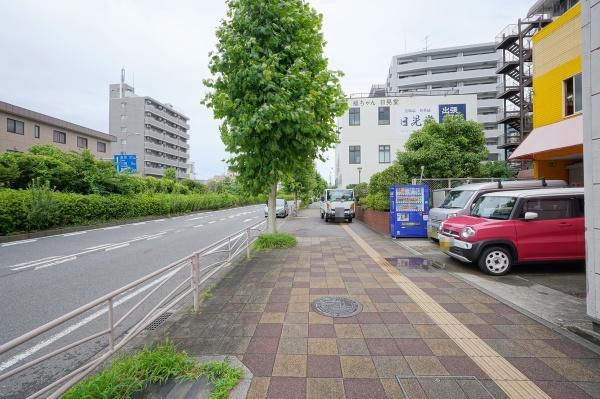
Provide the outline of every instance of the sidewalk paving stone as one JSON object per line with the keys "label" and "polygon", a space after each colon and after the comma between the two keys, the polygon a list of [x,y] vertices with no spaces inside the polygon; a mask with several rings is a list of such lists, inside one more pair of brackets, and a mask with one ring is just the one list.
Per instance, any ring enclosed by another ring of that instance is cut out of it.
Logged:
{"label": "sidewalk paving stone", "polygon": [[[474,376],[497,398],[506,398],[506,394],[467,352],[473,351],[456,343],[438,319],[422,307],[339,225],[322,222],[314,210],[304,211],[309,219],[289,219],[283,228],[298,236],[297,248],[256,253],[253,258],[234,267],[213,290],[213,296],[202,304],[200,314],[185,314],[165,332],[175,343],[193,355],[226,354],[237,356],[254,375],[247,397],[252,399],[335,398],[405,398],[396,376]],[[480,342],[521,372],[549,396],[556,398],[600,398],[600,358],[598,354],[568,339],[441,270],[398,265],[398,270],[456,320],[475,335]],[[449,398],[475,392],[474,381],[444,381],[441,385],[423,377],[420,382],[407,380],[403,386],[411,398]],[[351,317],[330,318],[314,312],[310,304],[319,297],[334,295],[350,297],[363,304],[363,312]],[[384,258],[409,258],[413,256],[400,246],[356,222],[348,226]]]}

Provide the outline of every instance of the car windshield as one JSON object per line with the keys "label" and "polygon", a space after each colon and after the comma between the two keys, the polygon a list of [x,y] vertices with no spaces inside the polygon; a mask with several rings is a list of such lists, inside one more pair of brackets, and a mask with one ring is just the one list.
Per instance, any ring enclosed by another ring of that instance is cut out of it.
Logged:
{"label": "car windshield", "polygon": [[444,201],[440,206],[440,208],[445,208],[464,209],[469,200],[475,192],[473,191],[463,190],[453,190],[449,192]]}
{"label": "car windshield", "polygon": [[515,197],[484,196],[478,199],[474,205],[471,214],[473,216],[495,219],[505,220],[509,219],[516,201]]}
{"label": "car windshield", "polygon": [[285,204],[285,200],[283,199],[277,199],[276,202],[276,206],[279,207],[283,207]]}
{"label": "car windshield", "polygon": [[327,200],[330,201],[351,201],[354,199],[354,195],[352,190],[331,190],[327,192]]}

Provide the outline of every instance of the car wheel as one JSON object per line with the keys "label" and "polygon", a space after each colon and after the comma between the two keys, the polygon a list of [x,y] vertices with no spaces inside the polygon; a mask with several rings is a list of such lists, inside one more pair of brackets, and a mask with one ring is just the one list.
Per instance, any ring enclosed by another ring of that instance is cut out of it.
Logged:
{"label": "car wheel", "polygon": [[348,218],[348,223],[352,223],[353,218]]}
{"label": "car wheel", "polygon": [[513,257],[510,251],[504,247],[491,247],[484,250],[480,256],[478,263],[479,268],[485,273],[490,275],[499,276],[508,274],[513,264]]}

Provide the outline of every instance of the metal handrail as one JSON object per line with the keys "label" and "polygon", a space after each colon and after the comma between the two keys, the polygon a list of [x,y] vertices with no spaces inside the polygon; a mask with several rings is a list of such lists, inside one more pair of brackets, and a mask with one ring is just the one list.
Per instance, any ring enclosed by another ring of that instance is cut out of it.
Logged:
{"label": "metal handrail", "polygon": [[[0,346],[0,355],[6,353],[67,322],[101,305],[106,306],[106,312],[103,307],[96,312],[107,313],[108,327],[76,341],[65,345],[15,368],[8,367],[8,371],[0,374],[0,382],[7,379],[42,362],[99,337],[108,336],[108,346],[102,349],[103,354],[87,362],[28,397],[35,398],[50,393],[49,398],[56,398],[86,376],[126,344],[156,319],[171,309],[193,292],[194,311],[198,311],[200,303],[199,298],[201,285],[220,270],[229,265],[245,250],[246,256],[250,257],[250,246],[257,237],[251,232],[262,231],[268,222],[264,220],[249,227],[244,228],[189,255],[84,305],[22,335]],[[188,266],[190,266],[190,275],[181,282],[165,296],[121,337],[115,337],[115,329],[162,287]],[[115,322],[113,310],[116,298],[136,287],[161,275],[162,280]],[[223,253],[227,254],[219,259],[201,267],[201,259]],[[181,290],[189,284],[188,288]],[[227,249],[220,250],[223,246]]]}

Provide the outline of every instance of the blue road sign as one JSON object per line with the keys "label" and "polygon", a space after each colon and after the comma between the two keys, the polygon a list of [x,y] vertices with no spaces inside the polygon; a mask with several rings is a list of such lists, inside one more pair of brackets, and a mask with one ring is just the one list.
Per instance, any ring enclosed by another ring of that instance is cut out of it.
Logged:
{"label": "blue road sign", "polygon": [[451,115],[453,116],[458,114],[462,114],[465,120],[466,118],[466,104],[439,104],[439,122],[441,123],[446,115]]}
{"label": "blue road sign", "polygon": [[133,173],[137,171],[137,160],[135,154],[118,154],[114,156],[114,161],[116,169],[118,173],[127,172]]}

